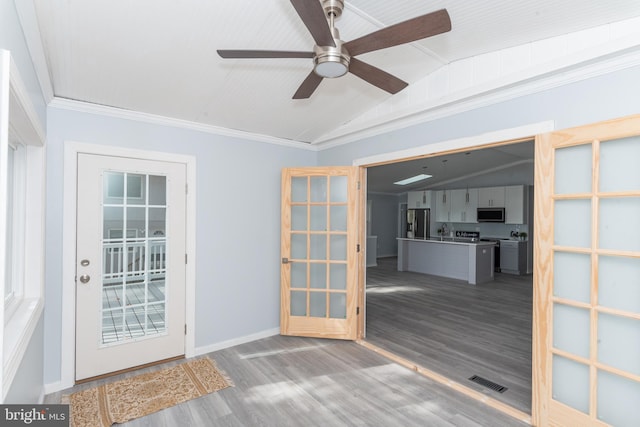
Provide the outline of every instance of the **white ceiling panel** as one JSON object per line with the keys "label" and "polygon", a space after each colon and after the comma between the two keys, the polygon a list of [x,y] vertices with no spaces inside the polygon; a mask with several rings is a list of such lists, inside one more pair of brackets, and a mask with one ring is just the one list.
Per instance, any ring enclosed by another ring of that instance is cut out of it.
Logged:
{"label": "white ceiling panel", "polygon": [[[257,1],[253,0],[214,1],[196,0],[70,0],[64,1],[34,0],[48,69],[55,96],[302,142],[312,142],[388,100],[391,95],[352,75],[323,81],[309,100],[293,100],[292,96],[313,67],[312,59],[221,59],[215,49],[313,50],[314,40],[288,0]],[[365,54],[359,58],[412,84],[423,79],[444,65],[456,60],[640,16],[640,2],[636,0],[619,0],[608,2],[589,0],[496,1],[492,0],[347,0],[343,15],[335,21],[342,39],[348,41],[390,25],[443,8],[448,10],[452,23],[452,31],[417,42]]]}

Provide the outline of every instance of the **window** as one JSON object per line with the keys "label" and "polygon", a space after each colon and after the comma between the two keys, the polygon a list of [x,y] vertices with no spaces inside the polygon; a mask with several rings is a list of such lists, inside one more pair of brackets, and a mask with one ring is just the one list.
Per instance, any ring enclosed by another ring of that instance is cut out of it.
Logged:
{"label": "window", "polygon": [[25,355],[43,311],[44,281],[44,249],[45,131],[8,52],[0,49],[0,286],[4,301],[0,306],[0,399],[0,403],[4,402]]}
{"label": "window", "polygon": [[7,152],[7,156],[6,227],[5,245],[6,249],[5,262],[5,284],[4,288],[5,310],[4,320],[6,324],[18,308],[24,293],[24,279],[25,259],[24,255],[25,225],[25,199],[24,195],[25,173],[25,147],[16,142],[9,142]]}

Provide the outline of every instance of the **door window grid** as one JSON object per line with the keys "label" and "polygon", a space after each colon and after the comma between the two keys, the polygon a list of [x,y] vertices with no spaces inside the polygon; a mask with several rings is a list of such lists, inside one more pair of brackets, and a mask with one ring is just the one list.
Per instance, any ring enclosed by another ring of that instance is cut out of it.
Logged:
{"label": "door window grid", "polygon": [[[166,195],[151,194],[153,189],[150,185],[152,181],[156,184],[162,179],[160,189],[166,193],[166,177],[109,172],[104,175],[105,202],[103,209],[105,217],[105,224],[103,236],[103,248],[102,337],[101,344],[106,345],[136,338],[141,338],[166,333],[166,294],[165,290],[166,266]],[[106,224],[107,216],[111,221],[115,211],[119,212],[116,217],[116,227]],[[156,204],[150,204],[151,197]]]}
{"label": "door window grid", "polygon": [[[566,284],[557,283],[558,273],[554,270],[563,266],[556,262],[554,267],[553,318],[553,339],[552,398],[584,413],[597,420],[617,425],[627,425],[624,417],[615,414],[625,414],[625,408],[618,403],[640,398],[640,368],[634,360],[640,361],[640,341],[632,339],[627,341],[633,356],[629,357],[619,350],[624,335],[637,336],[640,330],[640,314],[629,310],[604,306],[599,298],[600,280],[599,274],[601,259],[615,259],[640,262],[640,252],[633,246],[626,244],[611,244],[617,240],[604,234],[610,225],[604,223],[603,205],[621,202],[626,205],[640,195],[640,182],[629,185],[628,181],[624,182],[624,190],[618,192],[609,179],[604,193],[600,159],[602,146],[609,143],[595,140],[591,143],[555,149],[556,171],[556,187],[553,197],[556,208],[568,203],[589,203],[589,209],[579,218],[582,222],[588,216],[586,224],[581,231],[582,237],[589,236],[587,241],[572,233],[556,229],[561,225],[556,213],[554,236],[554,259],[570,256],[587,256],[590,261],[574,277],[590,283],[573,283],[573,286],[587,287],[591,290],[588,302],[566,292]],[[561,186],[557,184],[564,159],[575,163],[577,156],[566,156],[571,151],[578,153],[590,152],[590,188],[579,183],[577,188],[566,189],[566,178]],[[575,335],[559,332],[560,328],[567,325],[566,321],[581,323],[573,332],[589,330],[587,340],[577,341]],[[568,383],[587,385],[587,394],[572,392],[563,385]],[[609,384],[619,384],[618,390],[626,391],[616,399],[606,398],[603,393],[619,393]],[[572,309],[579,317],[567,318],[563,323],[558,315]],[[624,284],[619,287],[637,291],[640,286],[636,279],[634,284]],[[640,141],[636,138],[630,142],[637,151]],[[613,231],[619,231],[620,224],[611,224]],[[611,143],[619,145],[621,139]]]}
{"label": "door window grid", "polygon": [[343,176],[307,176],[305,177],[292,177],[291,211],[292,223],[291,238],[292,276],[297,276],[290,284],[290,312],[294,316],[346,319],[346,315],[347,213],[347,196],[346,192],[347,178]]}

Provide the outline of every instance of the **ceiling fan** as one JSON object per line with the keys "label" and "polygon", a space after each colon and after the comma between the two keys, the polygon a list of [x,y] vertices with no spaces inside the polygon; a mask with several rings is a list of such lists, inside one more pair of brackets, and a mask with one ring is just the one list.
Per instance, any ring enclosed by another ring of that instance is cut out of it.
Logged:
{"label": "ceiling fan", "polygon": [[293,6],[311,34],[316,44],[313,51],[236,50],[216,50],[222,58],[313,58],[314,68],[294,94],[293,99],[305,99],[310,97],[324,78],[334,78],[342,76],[349,72],[393,95],[408,86],[406,82],[380,69],[359,60],[355,56],[365,53],[411,42],[446,32],[451,30],[451,23],[447,10],[443,9],[402,22],[382,29],[348,42],[344,42],[340,39],[338,30],[334,25],[335,18],[341,16],[344,5],[344,0],[290,0]]}

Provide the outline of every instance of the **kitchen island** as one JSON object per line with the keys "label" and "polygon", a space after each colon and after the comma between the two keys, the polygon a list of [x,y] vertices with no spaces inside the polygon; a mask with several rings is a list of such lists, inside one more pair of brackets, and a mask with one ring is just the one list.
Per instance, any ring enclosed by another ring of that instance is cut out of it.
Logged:
{"label": "kitchen island", "polygon": [[473,285],[494,280],[494,242],[474,241],[467,239],[436,238],[420,239],[398,238],[398,271],[410,271],[463,280]]}

